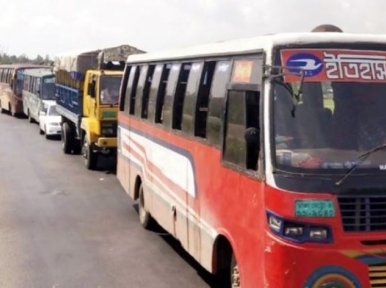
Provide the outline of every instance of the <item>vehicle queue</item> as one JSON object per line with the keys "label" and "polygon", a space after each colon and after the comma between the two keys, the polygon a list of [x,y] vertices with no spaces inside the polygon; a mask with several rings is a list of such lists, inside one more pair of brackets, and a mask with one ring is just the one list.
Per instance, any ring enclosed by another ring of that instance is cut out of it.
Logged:
{"label": "vehicle queue", "polygon": [[[386,239],[386,181],[384,165],[386,161],[385,143],[377,140],[378,131],[386,122],[376,122],[374,129],[366,126],[367,137],[363,140],[360,126],[369,119],[384,119],[386,103],[386,36],[350,34],[335,29],[321,33],[293,33],[263,36],[160,52],[146,52],[129,45],[57,55],[53,67],[22,65],[0,65],[0,110],[16,116],[24,114],[32,122],[38,122],[40,134],[61,134],[63,154],[82,154],[87,169],[95,169],[99,157],[112,156],[117,157],[117,177],[127,194],[139,203],[139,221],[144,228],[150,229],[157,223],[178,240],[187,252],[207,270],[217,276],[223,288],[240,287],[245,288],[268,287],[282,288],[357,287],[386,287],[386,264],[384,246]],[[351,130],[347,137],[340,136]]]}

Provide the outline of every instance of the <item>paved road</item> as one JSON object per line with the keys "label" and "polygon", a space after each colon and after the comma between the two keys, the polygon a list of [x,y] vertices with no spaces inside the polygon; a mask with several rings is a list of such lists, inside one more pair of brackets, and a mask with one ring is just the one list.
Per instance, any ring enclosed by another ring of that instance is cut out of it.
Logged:
{"label": "paved road", "polygon": [[147,288],[192,288],[211,287],[211,279],[167,234],[144,231],[139,225],[134,204],[124,192],[113,174],[88,171],[83,167],[80,156],[67,156],[62,154],[60,141],[45,140],[38,132],[38,126],[23,119],[15,119],[8,115],[0,115],[0,288],[24,287],[48,288],[100,288],[110,287]]}

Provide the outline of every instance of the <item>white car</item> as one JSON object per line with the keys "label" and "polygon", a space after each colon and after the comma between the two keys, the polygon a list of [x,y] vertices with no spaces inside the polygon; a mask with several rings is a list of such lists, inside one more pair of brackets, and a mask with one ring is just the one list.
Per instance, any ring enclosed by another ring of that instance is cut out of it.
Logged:
{"label": "white car", "polygon": [[41,135],[45,134],[45,137],[48,139],[55,136],[61,136],[61,118],[60,114],[57,113],[56,108],[56,101],[51,101],[45,100],[41,111],[39,113],[39,132]]}

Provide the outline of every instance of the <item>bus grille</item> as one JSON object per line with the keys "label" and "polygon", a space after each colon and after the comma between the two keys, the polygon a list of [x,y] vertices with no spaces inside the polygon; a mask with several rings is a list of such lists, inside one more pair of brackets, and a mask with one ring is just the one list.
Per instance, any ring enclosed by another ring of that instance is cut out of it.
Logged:
{"label": "bus grille", "polygon": [[342,221],[343,227],[345,232],[359,232],[382,231],[386,231],[386,197],[370,196],[340,196],[338,199]]}
{"label": "bus grille", "polygon": [[369,266],[369,279],[371,286],[369,287],[374,288],[385,288],[386,286],[386,264],[384,263],[380,264],[372,265]]}

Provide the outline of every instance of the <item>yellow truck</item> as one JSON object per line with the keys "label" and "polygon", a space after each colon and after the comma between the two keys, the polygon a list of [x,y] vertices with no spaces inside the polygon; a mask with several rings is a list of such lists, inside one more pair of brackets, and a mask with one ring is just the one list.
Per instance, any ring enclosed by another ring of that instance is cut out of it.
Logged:
{"label": "yellow truck", "polygon": [[90,51],[79,51],[62,54],[55,57],[54,63],[56,94],[56,110],[61,116],[62,149],[65,154],[82,154],[86,168],[93,170],[97,168],[99,156],[116,156],[117,144],[117,116],[120,86],[127,57],[132,54],[144,53],[145,52],[129,45],[121,45],[121,46]]}

